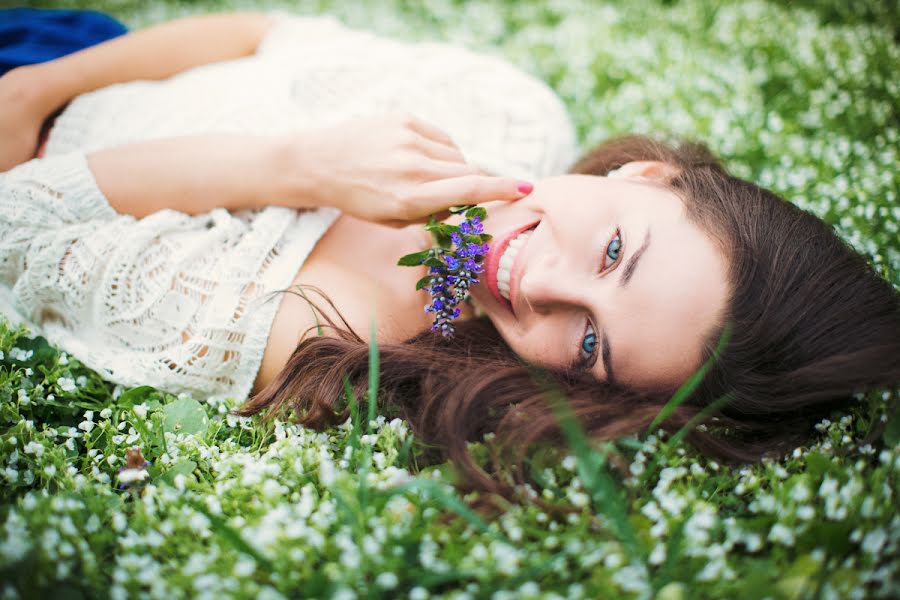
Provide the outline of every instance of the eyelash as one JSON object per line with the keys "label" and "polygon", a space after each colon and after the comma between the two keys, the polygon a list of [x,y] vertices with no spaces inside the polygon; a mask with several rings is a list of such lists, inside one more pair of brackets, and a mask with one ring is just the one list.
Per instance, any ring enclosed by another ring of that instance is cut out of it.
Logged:
{"label": "eyelash", "polygon": [[[576,367],[581,370],[588,370],[595,364],[597,355],[596,350],[597,341],[596,338],[596,332],[592,322],[588,319],[585,333],[580,342],[579,347],[579,357],[576,362]],[[617,228],[614,234],[604,248],[603,258],[604,265],[610,248],[615,240],[619,240],[618,253],[617,257],[611,265],[600,272],[603,273],[607,272],[616,266],[622,260],[623,252],[623,245],[620,230]],[[594,344],[590,355],[586,359],[582,354],[585,340],[590,336],[594,336]]]}

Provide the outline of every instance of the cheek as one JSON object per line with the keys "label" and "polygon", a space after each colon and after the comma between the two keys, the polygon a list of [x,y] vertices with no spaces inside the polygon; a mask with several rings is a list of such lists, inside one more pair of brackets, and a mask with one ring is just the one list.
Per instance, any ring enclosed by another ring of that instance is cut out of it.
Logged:
{"label": "cheek", "polygon": [[519,357],[529,363],[545,367],[564,367],[569,357],[563,351],[566,346],[561,326],[554,324],[553,319],[548,318],[530,328],[527,332],[505,331],[499,331],[511,348]]}

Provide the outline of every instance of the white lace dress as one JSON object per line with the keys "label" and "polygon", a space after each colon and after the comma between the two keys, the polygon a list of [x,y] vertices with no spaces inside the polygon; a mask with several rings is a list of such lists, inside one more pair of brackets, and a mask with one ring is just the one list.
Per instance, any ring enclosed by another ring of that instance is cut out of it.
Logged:
{"label": "white lace dress", "polygon": [[75,98],[58,118],[49,135],[45,155],[0,174],[0,308],[14,321],[24,320],[46,338],[110,380],[127,386],[149,384],[168,391],[246,398],[258,371],[280,297],[270,293],[287,287],[318,240],[340,213],[333,209],[302,211],[278,207],[231,213],[221,208],[194,217],[167,208],[141,219],[115,213],[99,189],[86,163],[86,152],[127,142],[203,132],[284,132],[336,123],[351,117],[406,110],[439,126],[451,135],[469,161],[490,172],[530,179],[563,172],[575,159],[576,146],[573,128],[560,101],[545,85],[502,60],[441,43],[406,44],[347,28],[331,17],[303,17],[281,14],[253,56],[194,68],[161,82],[140,81],[112,86]]}

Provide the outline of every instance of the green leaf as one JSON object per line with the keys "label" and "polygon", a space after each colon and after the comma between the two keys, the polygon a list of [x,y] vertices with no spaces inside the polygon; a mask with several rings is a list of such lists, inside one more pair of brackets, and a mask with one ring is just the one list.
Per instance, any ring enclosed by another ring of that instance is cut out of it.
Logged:
{"label": "green leaf", "polygon": [[439,234],[449,236],[453,233],[459,232],[459,227],[452,225],[443,223],[439,223],[433,230]]}
{"label": "green leaf", "polygon": [[415,288],[417,291],[430,284],[431,275],[426,275],[418,280]]}
{"label": "green leaf", "polygon": [[184,460],[174,464],[159,477],[159,481],[166,483],[170,485],[174,485],[175,477],[180,474],[187,477],[193,473],[197,466],[196,462],[189,460]]}
{"label": "green leaf", "polygon": [[399,266],[420,266],[429,256],[430,249],[405,255],[400,258],[397,264]]}
{"label": "green leaf", "polygon": [[883,433],[883,439],[886,446],[891,447],[897,446],[900,441],[900,410],[897,410],[890,419]]}
{"label": "green leaf", "polygon": [[443,249],[448,250],[452,247],[452,240],[449,234],[445,234],[440,232],[434,231],[432,234],[433,239],[438,246]]}
{"label": "green leaf", "polygon": [[478,217],[479,219],[484,220],[487,214],[485,208],[478,206],[471,208],[465,213],[466,218],[470,219],[474,217]]}
{"label": "green leaf", "polygon": [[426,260],[425,259],[424,265],[431,267],[439,267],[444,266],[444,263],[440,260],[436,258],[433,257]]}
{"label": "green leaf", "polygon": [[136,405],[144,403],[150,399],[158,391],[155,387],[149,386],[138,386],[122,393],[119,397],[116,402],[117,405],[123,407],[130,408]]}
{"label": "green leaf", "polygon": [[830,470],[832,462],[831,458],[819,452],[810,452],[805,456],[806,469],[809,474],[816,478],[820,477]]}
{"label": "green leaf", "polygon": [[461,205],[459,206],[450,207],[448,210],[451,214],[458,214],[463,213],[467,211],[472,208],[472,205]]}
{"label": "green leaf", "polygon": [[197,400],[190,398],[183,398],[166,405],[163,409],[164,418],[163,422],[164,432],[181,433],[194,435],[206,433],[208,426],[208,417],[206,412]]}

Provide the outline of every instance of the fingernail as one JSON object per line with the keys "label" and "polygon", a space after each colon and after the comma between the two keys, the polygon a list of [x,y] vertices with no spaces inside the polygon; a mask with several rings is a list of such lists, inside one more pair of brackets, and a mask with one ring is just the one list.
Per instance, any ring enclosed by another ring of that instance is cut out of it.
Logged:
{"label": "fingernail", "polygon": [[517,186],[517,190],[522,194],[530,194],[533,190],[533,184],[526,182],[520,182]]}

